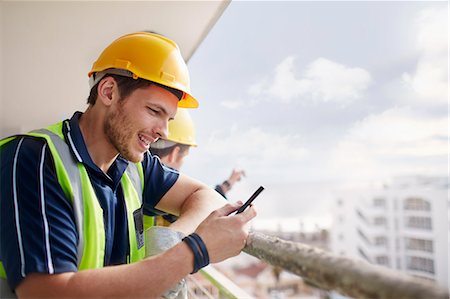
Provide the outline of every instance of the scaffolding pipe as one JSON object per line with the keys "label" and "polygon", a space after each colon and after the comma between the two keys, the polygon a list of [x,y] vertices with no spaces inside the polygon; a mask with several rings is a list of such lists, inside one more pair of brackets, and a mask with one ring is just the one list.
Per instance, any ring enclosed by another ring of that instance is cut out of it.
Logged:
{"label": "scaffolding pipe", "polygon": [[383,267],[370,264],[364,261],[338,256],[317,248],[303,244],[283,240],[272,236],[268,236],[257,232],[251,232],[243,251],[274,266],[278,266],[286,270],[302,277],[304,281],[322,289],[335,291],[343,295],[359,298],[374,299],[374,298],[397,299],[449,299],[448,291],[431,282],[410,276],[406,274]]}

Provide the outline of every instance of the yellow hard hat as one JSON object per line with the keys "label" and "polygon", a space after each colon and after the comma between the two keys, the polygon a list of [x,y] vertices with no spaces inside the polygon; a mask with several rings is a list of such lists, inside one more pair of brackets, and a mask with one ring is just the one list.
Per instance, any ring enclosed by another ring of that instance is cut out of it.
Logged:
{"label": "yellow hard hat", "polygon": [[118,74],[132,77],[135,79],[142,78],[183,92],[183,96],[178,105],[179,107],[190,108],[198,108],[198,101],[191,95],[190,88],[190,80],[187,66],[176,43],[168,38],[157,34],[145,32],[137,32],[120,37],[108,46],[94,63],[91,70],[88,75],[94,83],[99,80],[92,75],[101,72],[108,74]]}
{"label": "yellow hard hat", "polygon": [[156,149],[162,149],[171,147],[177,144],[182,144],[196,147],[197,145],[195,138],[195,129],[194,124],[190,115],[186,109],[179,108],[176,115],[173,120],[169,122],[168,129],[168,137],[163,139],[159,138],[156,142],[151,144],[150,147]]}
{"label": "yellow hard hat", "polygon": [[168,129],[169,133],[168,134],[167,140],[177,143],[192,146],[197,146],[195,138],[196,136],[195,131],[195,127],[192,119],[189,113],[186,109],[177,109],[177,113],[172,121],[169,122]]}

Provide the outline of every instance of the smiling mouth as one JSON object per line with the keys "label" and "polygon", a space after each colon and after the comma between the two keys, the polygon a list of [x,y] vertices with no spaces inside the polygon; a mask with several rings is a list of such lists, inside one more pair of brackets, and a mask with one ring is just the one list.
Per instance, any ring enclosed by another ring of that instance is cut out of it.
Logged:
{"label": "smiling mouth", "polygon": [[140,134],[139,133],[138,137],[140,141],[144,144],[146,148],[149,148],[150,144],[154,141],[151,139],[149,139],[144,136]]}

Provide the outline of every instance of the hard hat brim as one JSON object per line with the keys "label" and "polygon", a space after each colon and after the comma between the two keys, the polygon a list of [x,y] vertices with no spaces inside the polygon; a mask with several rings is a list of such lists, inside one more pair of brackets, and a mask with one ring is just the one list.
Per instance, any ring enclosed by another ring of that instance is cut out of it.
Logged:
{"label": "hard hat brim", "polygon": [[184,97],[178,102],[178,107],[183,108],[197,108],[199,107],[199,103],[198,102],[195,98],[190,95],[186,93]]}

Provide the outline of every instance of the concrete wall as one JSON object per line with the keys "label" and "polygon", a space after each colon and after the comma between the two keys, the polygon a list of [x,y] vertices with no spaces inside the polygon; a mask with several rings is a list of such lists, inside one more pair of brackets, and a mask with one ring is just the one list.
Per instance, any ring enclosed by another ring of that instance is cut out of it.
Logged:
{"label": "concrete wall", "polygon": [[117,37],[127,33],[145,30],[152,30],[172,38],[179,43],[184,58],[188,60],[227,6],[229,1],[184,1],[178,2],[166,1],[107,2],[67,1],[58,2],[18,1],[0,2],[2,15],[0,37],[2,60],[0,79],[0,137],[41,127],[71,116],[75,110],[85,110],[85,102],[89,91],[87,72],[102,50]]}

